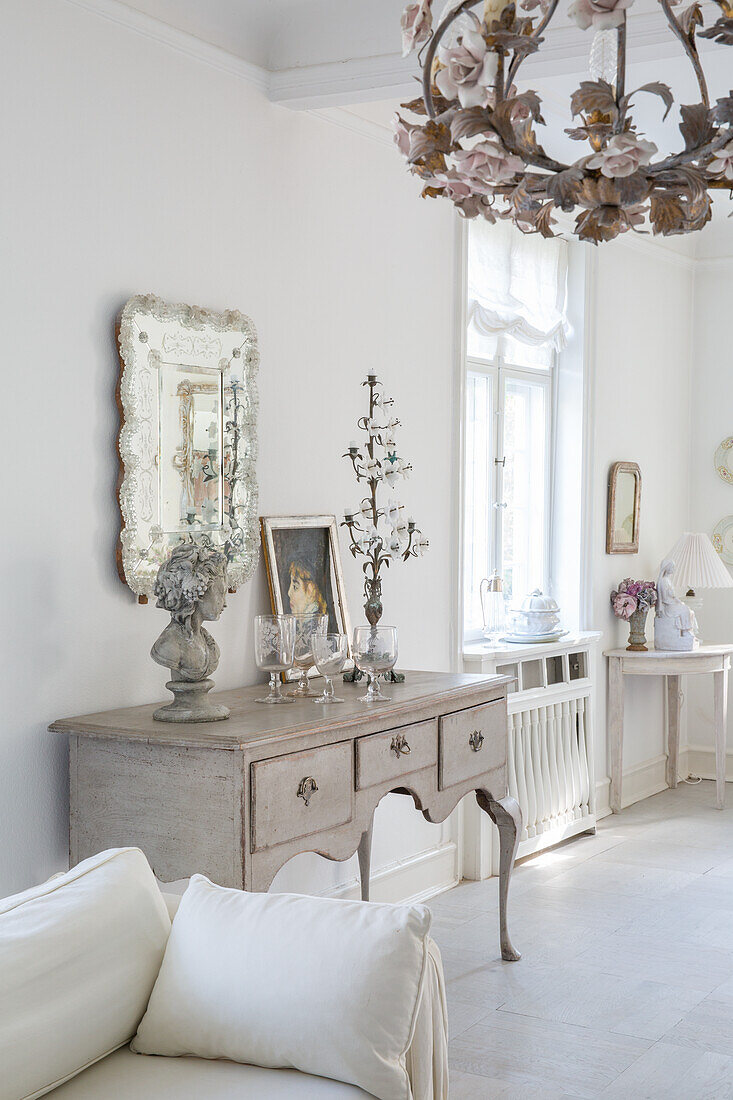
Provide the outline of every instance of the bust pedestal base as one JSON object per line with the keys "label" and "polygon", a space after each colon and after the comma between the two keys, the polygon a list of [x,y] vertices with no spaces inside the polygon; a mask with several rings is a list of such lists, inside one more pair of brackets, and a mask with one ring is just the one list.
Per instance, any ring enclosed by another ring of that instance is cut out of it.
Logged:
{"label": "bust pedestal base", "polygon": [[170,680],[165,686],[174,694],[174,702],[157,709],[153,714],[154,720],[165,722],[208,722],[228,719],[230,713],[227,707],[209,700],[207,694],[215,684],[210,678],[198,681]]}

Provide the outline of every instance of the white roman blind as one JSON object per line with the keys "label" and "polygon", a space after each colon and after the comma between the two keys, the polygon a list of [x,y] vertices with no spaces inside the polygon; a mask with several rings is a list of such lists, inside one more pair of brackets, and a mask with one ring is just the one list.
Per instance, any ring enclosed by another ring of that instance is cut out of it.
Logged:
{"label": "white roman blind", "polygon": [[469,222],[467,318],[469,329],[484,338],[505,337],[531,347],[544,347],[558,351],[564,348],[569,327],[566,312],[567,242],[561,239],[546,239],[537,234],[524,234],[508,222],[499,222],[493,225],[480,218]]}

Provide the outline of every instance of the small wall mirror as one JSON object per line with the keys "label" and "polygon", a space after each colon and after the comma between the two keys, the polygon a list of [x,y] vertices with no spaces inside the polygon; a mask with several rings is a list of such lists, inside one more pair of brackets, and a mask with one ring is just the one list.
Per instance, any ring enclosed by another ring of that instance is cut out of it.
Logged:
{"label": "small wall mirror", "polygon": [[639,531],[641,488],[641,472],[638,464],[629,462],[617,462],[611,468],[609,476],[606,552],[610,554],[619,553],[637,553],[639,548]]}
{"label": "small wall mirror", "polygon": [[256,376],[258,361],[256,332],[250,319],[236,311],[217,313],[197,307],[171,304],[149,295],[130,298],[120,315],[117,331],[120,353],[119,401],[121,421],[118,445],[121,462],[119,500],[122,521],[117,557],[120,576],[142,600],[151,595],[158,567],[181,537],[193,535],[226,552],[228,561],[227,580],[233,590],[250,578],[258,560],[256,456]]}

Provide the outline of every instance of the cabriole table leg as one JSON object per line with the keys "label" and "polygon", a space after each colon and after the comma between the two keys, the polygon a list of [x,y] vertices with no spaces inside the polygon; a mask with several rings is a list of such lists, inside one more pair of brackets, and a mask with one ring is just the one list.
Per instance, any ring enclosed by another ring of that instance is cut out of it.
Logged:
{"label": "cabriole table leg", "polygon": [[522,955],[513,947],[508,934],[507,913],[508,890],[522,826],[522,814],[519,804],[510,796],[497,800],[492,799],[488,792],[479,790],[476,795],[479,806],[486,811],[498,828],[500,841],[499,906],[501,954],[504,961],[518,961]]}
{"label": "cabriole table leg", "polygon": [[370,901],[370,871],[373,825],[373,816],[372,818],[369,827],[362,835],[358,848],[358,857],[361,887],[361,895],[362,901]]}

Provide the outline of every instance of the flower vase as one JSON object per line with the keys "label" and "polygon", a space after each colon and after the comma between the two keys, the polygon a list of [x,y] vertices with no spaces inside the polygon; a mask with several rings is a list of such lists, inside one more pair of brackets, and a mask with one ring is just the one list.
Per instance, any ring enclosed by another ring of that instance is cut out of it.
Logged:
{"label": "flower vase", "polygon": [[632,651],[643,652],[647,651],[645,628],[646,619],[648,614],[648,608],[639,609],[632,614],[629,619],[630,632],[627,650]]}

